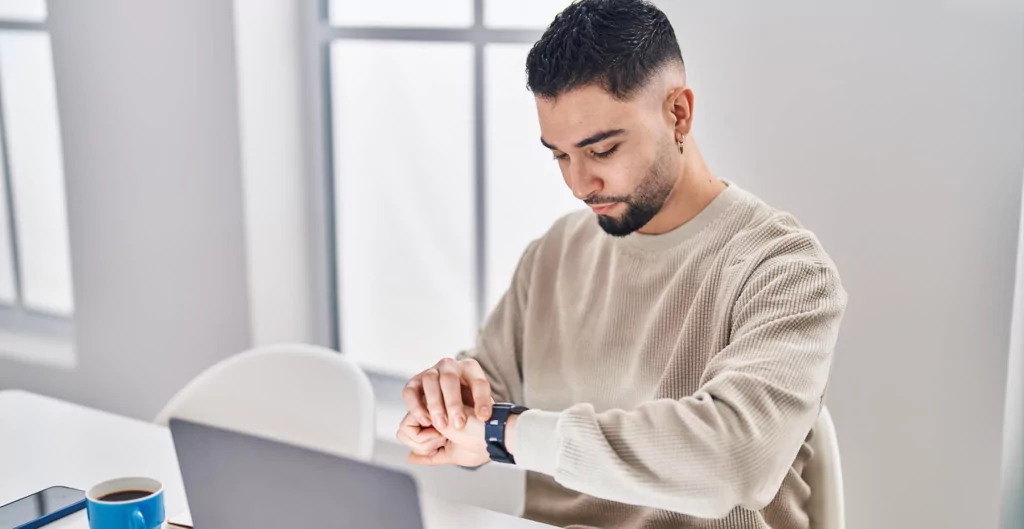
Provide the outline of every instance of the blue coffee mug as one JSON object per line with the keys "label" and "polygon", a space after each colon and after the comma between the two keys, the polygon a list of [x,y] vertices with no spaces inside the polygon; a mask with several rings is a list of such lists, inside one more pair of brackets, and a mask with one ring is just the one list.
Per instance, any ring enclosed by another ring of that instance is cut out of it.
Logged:
{"label": "blue coffee mug", "polygon": [[163,488],[161,482],[148,478],[129,477],[110,480],[96,485],[86,492],[86,508],[90,529],[156,529],[161,527],[165,520],[165,512]]}

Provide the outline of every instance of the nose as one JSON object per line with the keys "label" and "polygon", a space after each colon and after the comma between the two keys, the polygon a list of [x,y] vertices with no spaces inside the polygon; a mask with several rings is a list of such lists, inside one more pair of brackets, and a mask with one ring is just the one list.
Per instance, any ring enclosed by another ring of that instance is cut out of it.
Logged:
{"label": "nose", "polygon": [[567,172],[569,186],[576,198],[583,200],[600,192],[603,187],[602,180],[588,170],[587,164],[582,162],[570,162]]}

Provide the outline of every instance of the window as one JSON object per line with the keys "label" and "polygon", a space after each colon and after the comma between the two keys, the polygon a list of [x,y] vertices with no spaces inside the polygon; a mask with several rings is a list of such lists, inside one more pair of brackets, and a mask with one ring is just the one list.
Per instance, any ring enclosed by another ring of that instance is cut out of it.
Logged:
{"label": "window", "polygon": [[326,170],[332,191],[333,256],[336,264],[337,346],[370,370],[404,376],[473,345],[479,325],[507,289],[521,254],[531,240],[542,235],[555,219],[580,206],[565,188],[557,166],[542,147],[533,98],[525,86],[525,57],[545,26],[569,0],[464,0],[359,2],[331,0],[324,4],[318,29],[330,156]]}
{"label": "window", "polygon": [[0,327],[6,330],[57,337],[70,337],[72,332],[71,317],[74,311],[62,151],[52,54],[46,21],[47,7],[44,0],[0,0]]}

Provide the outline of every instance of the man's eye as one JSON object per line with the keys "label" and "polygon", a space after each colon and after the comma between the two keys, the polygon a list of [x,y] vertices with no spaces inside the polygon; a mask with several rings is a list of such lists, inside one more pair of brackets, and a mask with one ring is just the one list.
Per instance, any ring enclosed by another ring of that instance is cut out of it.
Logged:
{"label": "man's eye", "polygon": [[593,152],[593,156],[597,158],[605,158],[610,156],[618,149],[618,145],[606,151],[602,152]]}
{"label": "man's eye", "polygon": [[553,155],[553,159],[558,160],[563,160],[568,158],[567,154],[561,153],[563,154],[555,154]]}

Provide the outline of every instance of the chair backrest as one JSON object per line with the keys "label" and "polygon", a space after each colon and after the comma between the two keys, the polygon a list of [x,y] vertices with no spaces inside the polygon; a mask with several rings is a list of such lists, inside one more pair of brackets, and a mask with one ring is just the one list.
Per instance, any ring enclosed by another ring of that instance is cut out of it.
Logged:
{"label": "chair backrest", "polygon": [[839,448],[833,421],[827,407],[823,406],[814,427],[814,432],[809,443],[812,449],[812,455],[804,470],[804,478],[810,487],[811,495],[808,505],[811,529],[845,529],[845,524],[843,484]]}
{"label": "chair backrest", "polygon": [[317,346],[299,344],[262,347],[233,356],[209,368],[194,379],[174,396],[153,422],[166,426],[171,418],[180,418],[357,459],[368,460],[372,458],[375,436],[375,400],[369,380],[361,369],[339,353]]}

